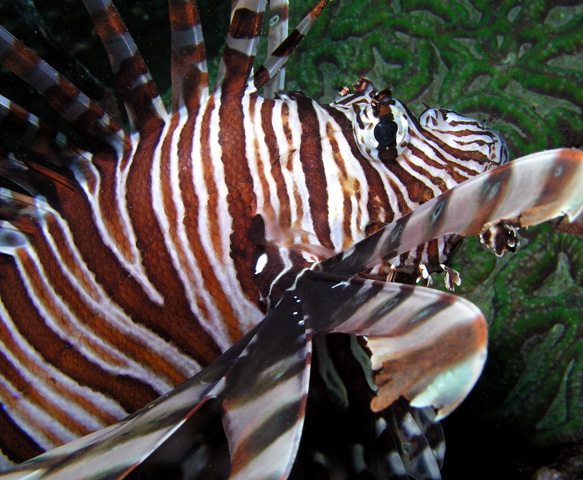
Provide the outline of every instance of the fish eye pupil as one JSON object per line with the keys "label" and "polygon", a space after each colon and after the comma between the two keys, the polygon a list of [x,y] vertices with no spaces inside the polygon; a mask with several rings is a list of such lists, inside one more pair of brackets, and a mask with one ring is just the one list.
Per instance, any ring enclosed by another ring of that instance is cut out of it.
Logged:
{"label": "fish eye pupil", "polygon": [[374,127],[374,135],[375,139],[379,142],[379,147],[386,147],[394,143],[396,139],[396,135],[398,130],[397,124],[391,120],[382,120]]}

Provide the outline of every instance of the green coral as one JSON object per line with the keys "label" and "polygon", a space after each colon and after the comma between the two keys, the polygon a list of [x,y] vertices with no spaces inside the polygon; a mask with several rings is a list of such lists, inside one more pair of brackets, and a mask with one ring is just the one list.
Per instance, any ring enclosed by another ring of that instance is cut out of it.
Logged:
{"label": "green coral", "polygon": [[489,358],[484,374],[472,396],[472,409],[484,412],[487,419],[504,424],[518,434],[539,445],[578,440],[583,437],[583,298],[582,266],[583,243],[565,234],[555,232],[550,226],[546,225],[525,232],[518,252],[497,259],[475,240],[468,242],[454,262],[454,267],[462,272],[463,284],[457,293],[476,303],[483,311],[490,323],[490,341]]}
{"label": "green coral", "polygon": [[[495,118],[493,126],[503,135],[514,155],[519,156],[560,145],[581,145],[583,138],[583,88],[583,6],[572,2],[555,2],[479,1],[459,0],[450,2],[412,1],[338,0],[331,3],[290,62],[288,86],[302,90],[316,98],[332,100],[338,86],[351,84],[360,74],[368,75],[378,87],[388,83],[394,87],[394,94],[417,112],[423,110],[423,104],[452,109],[481,118]],[[302,0],[293,8],[292,25],[315,2]]]}

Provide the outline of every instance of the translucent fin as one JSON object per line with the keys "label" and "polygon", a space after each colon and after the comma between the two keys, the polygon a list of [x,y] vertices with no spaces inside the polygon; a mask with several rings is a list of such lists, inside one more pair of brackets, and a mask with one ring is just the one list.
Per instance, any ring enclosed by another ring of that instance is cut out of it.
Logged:
{"label": "translucent fin", "polygon": [[69,166],[72,161],[80,155],[87,154],[68,140],[66,136],[52,128],[46,123],[0,94],[0,128],[22,146],[47,161],[57,166]]}
{"label": "translucent fin", "polygon": [[[308,387],[311,346],[311,337],[301,319],[301,305],[294,294],[287,294],[278,307],[256,328],[207,368],[180,387],[123,421],[51,451],[27,462],[0,477],[8,479],[25,478],[31,475],[49,479],[78,478],[123,478],[132,472],[139,474],[139,466],[142,462],[149,473],[163,467],[145,460],[169,440],[176,442],[187,454],[184,461],[208,458],[192,452],[192,448],[203,450],[206,444],[201,442],[200,431],[193,435],[190,429],[180,429],[200,412],[207,413],[203,407],[212,399],[217,399],[223,412],[223,423],[231,454],[231,479],[250,480],[286,477],[291,470],[301,435]],[[188,469],[195,469],[201,466],[189,464]]]}
{"label": "translucent fin", "polygon": [[446,416],[466,397],[479,376],[486,358],[487,338],[487,324],[480,311],[471,303],[452,295],[420,287],[367,280],[357,277],[347,281],[307,271],[298,281],[297,288],[307,320],[316,333],[329,331],[365,336],[372,355],[372,367],[376,372],[375,381],[379,389],[371,404],[372,409],[378,412],[389,406],[401,396],[410,400],[412,407],[432,407],[438,409],[438,419]]}

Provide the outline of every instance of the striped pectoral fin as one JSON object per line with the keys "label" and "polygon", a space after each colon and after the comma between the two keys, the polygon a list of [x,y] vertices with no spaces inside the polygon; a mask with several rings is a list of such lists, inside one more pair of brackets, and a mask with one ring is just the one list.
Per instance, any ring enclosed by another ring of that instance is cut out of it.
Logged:
{"label": "striped pectoral fin", "polygon": [[39,92],[58,113],[62,118],[76,129],[90,145],[92,149],[99,150],[109,148],[113,145],[124,145],[129,143],[129,139],[118,124],[94,102],[18,40],[10,34],[7,30],[0,26],[0,63],[20,77]]}
{"label": "striped pectoral fin", "polygon": [[77,478],[126,478],[130,473],[137,478],[167,469],[171,458],[172,468],[200,472],[200,478],[215,478],[216,468],[223,472],[230,470],[230,478],[243,479],[286,478],[291,470],[299,444],[305,415],[311,354],[311,336],[304,326],[300,300],[289,292],[268,317],[210,366],[175,390],[118,423],[46,453],[20,465],[0,478],[14,479],[27,478],[31,475],[48,479]]}
{"label": "striped pectoral fin", "polygon": [[[269,4],[269,22],[268,47],[268,56],[272,54],[275,49],[281,44],[288,34],[289,0],[272,0]],[[273,98],[276,93],[284,90],[285,80],[285,67],[282,67],[280,70],[264,88],[264,98]]]}
{"label": "striped pectoral fin", "polygon": [[566,216],[570,222],[583,211],[583,152],[575,149],[559,149],[541,152],[518,159],[510,163],[472,178],[439,195],[398,220],[384,227],[347,250],[315,265],[313,270],[333,273],[342,277],[349,277],[413,249],[435,238],[451,234],[466,235],[479,235],[487,229],[503,221],[517,228],[535,225],[552,219]]}
{"label": "striped pectoral fin", "polygon": [[[202,470],[201,478],[205,478],[205,455],[197,456],[199,450],[204,453],[206,436],[211,430],[207,424],[193,436],[192,423],[204,421],[196,417],[218,411],[207,407],[210,401],[220,395],[226,386],[222,380],[255,334],[256,329],[242,339],[216,361],[184,384],[134,414],[115,424],[69,443],[21,464],[14,469],[0,476],[3,479],[43,478],[48,479],[79,478],[125,478],[131,473],[140,478],[140,472],[149,476],[151,471],[157,471],[164,466],[167,456],[155,454],[179,443],[182,457],[175,460],[174,467],[190,461],[189,468]],[[215,425],[222,430],[219,416]]]}
{"label": "striped pectoral fin", "polygon": [[224,423],[232,458],[231,478],[239,480],[250,479],[287,478],[295,459],[303,428],[308,390],[311,353],[311,334],[306,328],[299,298],[289,291],[260,326],[256,334],[234,366],[225,377],[225,387],[220,396],[224,411]]}
{"label": "striped pectoral fin", "polygon": [[443,418],[456,408],[469,392],[479,376],[486,358],[487,336],[487,325],[480,311],[471,303],[451,295],[419,287],[366,280],[359,277],[344,281],[307,271],[298,282],[298,291],[308,323],[317,332],[342,332],[366,337],[378,391],[371,403],[373,411],[380,411],[391,405],[401,396],[406,397],[415,408],[432,406],[438,410],[437,419]]}
{"label": "striped pectoral fin", "polygon": [[76,184],[67,169],[76,159],[88,157],[88,153],[75,145],[63,134],[51,128],[48,124],[15,103],[0,95],[0,129],[14,139],[18,139],[20,144],[35,155],[23,155],[19,152],[0,151],[0,175],[21,187],[32,195],[41,195],[48,198],[57,191],[64,189],[75,190]]}
{"label": "striped pectoral fin", "polygon": [[219,67],[216,88],[225,91],[231,91],[242,92],[246,87],[257,52],[265,8],[267,0],[239,0],[232,2],[231,23]]}

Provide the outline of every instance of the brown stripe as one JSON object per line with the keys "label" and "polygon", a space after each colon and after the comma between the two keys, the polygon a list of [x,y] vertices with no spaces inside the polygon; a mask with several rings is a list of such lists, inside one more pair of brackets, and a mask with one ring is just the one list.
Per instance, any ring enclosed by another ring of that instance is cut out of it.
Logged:
{"label": "brown stripe", "polygon": [[[541,192],[534,205],[547,205],[551,203],[553,198],[557,196],[557,192],[569,191],[565,190],[576,176],[577,170],[581,168],[581,150],[562,149],[556,154],[553,160],[553,168],[549,169],[544,178],[544,184],[541,189]],[[510,170],[519,169],[519,167],[513,165]],[[578,186],[570,188],[581,188],[580,184]],[[541,179],[539,178],[536,183],[540,183]],[[513,171],[513,174],[520,174]],[[560,160],[560,166],[557,165]]]}
{"label": "brown stripe", "polygon": [[434,239],[424,245],[426,254],[428,258],[427,262],[429,267],[439,266],[440,262],[438,243],[438,239]]}
{"label": "brown stripe", "polygon": [[[419,204],[422,204],[434,197],[433,191],[428,187],[416,176],[406,171],[403,167],[400,162],[392,162],[388,165],[388,169],[399,179],[406,189],[408,199]],[[402,207],[400,202],[399,204],[400,208],[402,214],[407,213],[409,209],[406,207],[404,201]]]}
{"label": "brown stripe", "polygon": [[[41,261],[46,261],[45,272],[48,277],[42,276],[42,274],[36,267],[35,263],[29,256],[29,250],[21,252],[18,256],[22,262],[22,266],[32,285],[34,292],[28,292],[32,295],[36,293],[39,297],[43,307],[52,315],[54,319],[66,333],[71,342],[77,341],[75,345],[83,344],[85,348],[92,350],[99,358],[103,358],[106,363],[122,366],[124,362],[121,362],[105,349],[95,344],[88,338],[81,334],[70,320],[68,314],[61,310],[56,300],[49,289],[45,287],[45,282],[50,284],[54,282],[58,287],[61,282],[69,283],[63,277],[59,267],[55,263],[53,259],[46,255],[41,257]],[[83,311],[81,302],[76,303],[82,318],[91,319],[91,313],[87,311]],[[51,272],[55,267],[58,272]],[[78,301],[73,295],[73,302]],[[69,293],[66,289],[63,293]]]}
{"label": "brown stripe", "polygon": [[201,141],[200,152],[202,160],[202,169],[203,179],[207,189],[208,198],[207,201],[207,214],[209,221],[209,234],[216,254],[218,258],[222,258],[222,246],[220,226],[218,221],[214,221],[217,217],[219,196],[217,186],[214,179],[214,167],[213,163],[220,160],[213,158],[211,150],[211,145],[214,141],[211,137],[211,117],[216,107],[215,102],[215,97],[211,96],[208,101],[206,107],[202,120],[201,131]]}
{"label": "brown stripe", "polygon": [[[255,53],[248,55],[229,47],[226,43],[223,52],[222,60],[226,70],[222,85],[223,92],[229,91],[237,95],[242,93],[245,87],[255,59]],[[246,39],[250,41],[260,35],[263,16],[263,11],[258,13],[246,8],[237,8],[234,12],[229,31],[228,36],[234,39]]]}
{"label": "brown stripe", "polygon": [[[34,384],[29,383],[20,373],[17,367],[10,362],[0,350],[0,370],[3,376],[12,386],[16,390],[25,394],[28,401],[45,412],[58,423],[69,429],[78,436],[87,435],[91,431],[84,425],[76,421],[61,408],[55,404],[53,400],[46,399]],[[50,425],[40,425],[33,412],[28,412],[24,404],[20,402],[20,399],[13,397],[12,393],[5,389],[4,397],[6,400],[5,406],[20,413],[30,418],[28,419],[34,426],[33,428],[38,429],[44,432],[51,432]],[[11,346],[19,351],[13,353],[18,355],[19,361],[23,359],[26,361],[26,356],[14,345]],[[54,443],[60,444],[59,437],[53,432],[48,435]],[[18,365],[18,367],[30,370],[31,365]],[[109,416],[108,423],[114,423],[117,419]],[[6,332],[2,331],[0,335],[4,341],[6,337]],[[96,408],[91,408],[90,412],[94,411],[99,413]],[[0,391],[4,389],[0,385]],[[1,326],[0,330],[5,330]],[[36,365],[32,368],[37,368]]]}
{"label": "brown stripe", "polygon": [[[213,265],[209,261],[207,252],[203,248],[200,237],[198,220],[199,200],[194,187],[192,176],[192,152],[194,136],[195,118],[191,116],[182,129],[178,145],[179,171],[183,173],[179,178],[179,186],[185,209],[185,213],[183,221],[191,248],[197,261],[200,271],[204,272],[203,279],[205,291],[210,295],[217,306],[222,317],[222,321],[228,330],[230,339],[234,342],[243,335],[239,327],[236,312],[234,312],[230,302],[215,274]],[[201,296],[197,293],[197,304],[205,316],[209,318],[207,307]],[[200,148],[203,158],[210,159],[210,150],[204,151]],[[211,222],[211,228],[217,228],[216,222]],[[209,161],[203,164],[211,166]],[[212,200],[216,202],[216,194]]]}
{"label": "brown stripe", "polygon": [[297,105],[302,128],[301,132],[300,157],[309,196],[309,205],[314,229],[320,244],[332,250],[334,247],[331,241],[329,219],[327,183],[322,158],[322,151],[319,121],[312,101],[308,96],[294,95]]}
{"label": "brown stripe", "polygon": [[[284,125],[288,122],[288,107],[282,103],[282,115],[278,118],[273,117],[273,111],[277,101],[264,99],[261,108],[261,123],[269,156],[271,168],[270,173],[276,185],[276,194],[279,201],[278,224],[283,231],[288,230],[291,226],[291,217],[290,202],[282,172],[281,161],[282,161],[275,133],[274,126],[277,122],[278,127]],[[287,114],[283,114],[283,110],[284,106]],[[283,103],[280,99],[278,102]]]}
{"label": "brown stripe", "polygon": [[[99,188],[97,198],[99,210],[94,213],[99,214],[105,226],[106,230],[115,240],[116,246],[123,256],[131,262],[136,261],[131,249],[130,243],[122,226],[123,222],[118,203],[118,196],[121,196],[121,192],[117,193],[117,173],[111,164],[107,171],[101,171]],[[129,151],[124,156],[124,160],[129,160]]]}
{"label": "brown stripe", "polygon": [[[104,245],[99,231],[93,221],[93,213],[84,195],[79,191],[65,191],[61,198],[61,204],[53,205],[66,219],[73,236],[75,244],[90,271],[95,274],[95,279],[128,316],[135,322],[143,324],[166,340],[175,342],[181,349],[202,365],[208,364],[220,354],[220,349],[198,325],[190,324],[184,320],[185,311],[178,308],[171,310],[167,304],[160,306],[152,302],[141,286],[120,264],[109,248]],[[107,184],[111,185],[115,179],[115,161],[111,156],[102,154],[98,158],[104,179],[112,180]],[[144,201],[144,191],[150,195],[149,187],[144,188],[144,184],[137,184],[134,194],[138,200]],[[152,239],[152,229],[144,231],[136,231],[137,235],[143,234],[143,238]],[[141,206],[152,214],[152,208],[142,203]],[[184,335],[184,328],[191,328],[191,335]],[[135,216],[140,216],[140,211],[135,211]],[[38,229],[33,225],[33,232]],[[186,312],[191,311],[187,307]],[[132,169],[138,168],[134,165]]]}
{"label": "brown stripe", "polygon": [[[347,171],[344,157],[340,151],[339,145],[335,137],[336,131],[334,126],[328,122],[326,126],[327,137],[330,143],[333,154],[333,158],[339,175],[339,181],[342,186],[343,198],[343,228],[344,238],[342,247],[342,251],[354,244],[357,239],[352,238],[352,198],[359,202],[361,189],[360,182],[353,176],[349,176]],[[359,224],[360,215],[358,211],[356,222]]]}
{"label": "brown stripe", "polygon": [[[417,164],[412,161],[412,157],[422,161],[424,165],[429,163],[429,158],[421,151],[411,146],[410,151],[410,155],[403,156],[403,160],[407,165],[411,169],[416,173],[416,178],[423,177],[431,182],[434,185],[438,187],[441,192],[445,192],[448,188],[443,178],[435,176],[429,172],[426,168]],[[449,170],[446,166],[443,170],[448,170],[448,173],[452,174],[453,178],[455,179],[456,183],[460,183],[466,180],[468,178],[460,176],[457,172],[453,171],[449,172]]]}
{"label": "brown stripe", "polygon": [[[170,339],[201,364],[206,365],[220,354],[220,350],[213,338],[201,327],[198,320],[191,311],[185,294],[184,285],[180,281],[165,245],[164,237],[154,211],[151,187],[151,168],[158,143],[162,141],[159,134],[144,137],[137,148],[133,164],[127,179],[127,203],[136,237],[137,248],[142,252],[143,264],[148,277],[165,299],[163,309],[157,318],[147,314],[148,324],[165,338]],[[121,295],[125,297],[125,286],[123,282],[118,288],[122,290]],[[144,314],[144,309],[140,308],[140,313]],[[190,335],[183,335],[186,330]],[[131,291],[126,295],[132,295]]]}
{"label": "brown stripe", "polygon": [[[105,339],[113,346],[119,349],[122,353],[149,368],[160,377],[164,376],[175,385],[182,383],[186,379],[180,371],[181,366],[173,365],[149,351],[149,347],[133,336],[126,335],[118,330],[115,320],[111,318],[104,318],[79,296],[76,288],[64,274],[58,259],[54,257],[48,246],[40,237],[33,245],[46,272],[45,281],[52,285],[56,292],[66,303],[76,317],[99,337]],[[48,219],[49,231],[53,238],[65,265],[71,269],[77,282],[76,286],[84,289],[93,300],[99,301],[99,297],[93,286],[75,261],[68,247],[68,242],[55,220],[49,217]]]}
{"label": "brown stripe", "polygon": [[27,460],[43,453],[44,451],[29,435],[21,429],[17,426],[0,403],[0,448],[3,454],[12,461],[18,463]]}
{"label": "brown stripe", "polygon": [[[364,172],[368,189],[368,198],[367,207],[369,219],[369,224],[380,221],[382,215],[383,223],[391,223],[395,218],[395,213],[399,213],[393,211],[389,202],[389,193],[385,188],[378,171],[372,167],[370,161],[362,156],[355,142],[352,123],[343,113],[330,106],[326,106],[325,109],[334,119],[341,128],[342,134],[350,146],[352,155],[357,159]],[[393,184],[391,194],[396,190]],[[402,205],[402,199],[399,200],[400,209]]]}
{"label": "brown stripe", "polygon": [[[272,52],[271,56],[283,58],[286,58],[290,56],[292,52],[303,39],[305,37],[295,28],[288,37]],[[257,70],[254,76],[254,86],[258,89],[264,86],[277,72],[269,72],[262,64]]]}
{"label": "brown stripe", "polygon": [[[472,218],[467,220],[468,226],[475,226],[471,229],[477,233],[482,231],[487,219],[491,216],[492,212],[495,212],[499,204],[503,201],[506,194],[506,190],[510,184],[510,178],[512,174],[512,168],[504,167],[497,170],[497,175],[493,178],[489,174],[481,188],[480,192],[475,195],[480,198],[482,202]],[[464,228],[463,231],[468,231],[468,228]]]}
{"label": "brown stripe", "polygon": [[[48,377],[49,373],[48,368],[38,373],[38,367],[29,356],[27,352],[23,351],[14,340],[13,333],[9,331],[4,323],[0,321],[0,337],[6,346],[18,360],[18,366],[20,369],[27,370],[50,381],[54,390],[59,394],[71,400],[81,406],[81,408],[93,416],[100,419],[106,424],[114,423],[117,419],[90,401],[85,397],[67,389],[63,384],[57,383],[55,379]],[[20,391],[24,392],[35,387],[32,385],[26,385],[23,377],[19,382],[11,381],[15,386],[21,382],[22,388],[18,387]],[[9,372],[13,365],[9,364],[9,367],[0,369],[3,372]],[[81,434],[85,434],[89,432],[82,433],[81,429],[75,428]],[[16,370],[13,374],[20,377]],[[6,365],[8,363],[7,359],[3,359]],[[38,403],[42,404],[42,401]]]}
{"label": "brown stripe", "polygon": [[[454,172],[449,169],[454,169],[467,175],[464,180],[468,177],[476,175],[478,172],[463,163],[473,160],[482,163],[488,160],[486,156],[480,152],[457,149],[446,143],[437,135],[422,127],[415,116],[406,108],[410,120],[414,128],[410,128],[410,134],[412,138],[417,137],[421,143],[430,145],[435,142],[441,149],[432,147],[433,153],[437,158],[446,163],[448,171],[455,179]],[[447,160],[440,150],[440,149],[447,153],[454,158],[458,159],[459,163]],[[438,168],[444,168],[443,165],[429,163]],[[427,158],[424,154],[420,154],[420,158],[426,158],[428,162],[432,159]]]}
{"label": "brown stripe", "polygon": [[[76,109],[80,107],[78,98],[81,93],[75,86],[59,74],[17,39],[12,38],[12,43],[0,58],[2,64],[37,90],[44,89],[43,95],[52,108],[62,115],[70,105],[76,104]],[[106,140],[112,132],[120,132],[120,127],[109,118],[109,127],[103,127],[100,123],[105,113],[95,104],[90,101],[88,106],[83,106],[83,113],[75,119],[67,118],[68,122],[75,127],[88,143],[91,148],[101,150],[110,148],[109,142]],[[50,77],[56,83],[47,90],[43,82]]]}
{"label": "brown stripe", "polygon": [[171,55],[172,73],[173,112],[177,111],[181,96],[187,109],[191,114],[196,115],[200,102],[200,96],[205,87],[208,87],[208,74],[200,70],[196,65],[206,59],[204,46],[202,42],[188,45],[182,44],[178,46],[176,39],[181,37],[187,31],[189,36],[193,27],[200,27],[200,20],[197,6],[195,2],[189,2],[182,0],[169,0],[169,11],[172,39]]}
{"label": "brown stripe", "polygon": [[231,218],[230,253],[235,265],[238,280],[249,299],[256,304],[260,303],[254,279],[253,256],[256,247],[249,237],[251,222],[257,211],[257,201],[253,188],[253,181],[245,153],[247,140],[245,135],[244,122],[244,114],[240,97],[235,97],[227,93],[223,93],[219,114],[221,128],[219,132],[219,142],[222,154],[220,159],[224,165],[225,181],[228,189],[227,200],[229,214]]}
{"label": "brown stripe", "polygon": [[[447,160],[443,154],[438,150],[432,149],[433,156],[440,159],[443,163],[436,161],[434,158],[427,156],[425,152],[417,148],[410,143],[408,147],[410,150],[411,154],[420,159],[427,165],[434,168],[439,169],[450,175],[457,184],[461,183],[477,173],[475,170],[467,168],[459,168],[458,164],[453,164]],[[436,180],[433,183],[439,186],[442,192],[448,189],[443,181],[444,180],[434,177],[430,177]],[[420,139],[421,142],[426,143],[424,139]],[[463,176],[460,171],[467,173]]]}
{"label": "brown stripe", "polygon": [[[15,268],[4,270],[3,280],[0,284],[0,295],[10,316],[18,322],[17,327],[21,333],[46,361],[80,384],[85,385],[105,395],[115,399],[129,412],[134,411],[157,397],[158,393],[148,386],[135,379],[125,375],[110,374],[83,356],[75,347],[73,337],[70,342],[63,340],[48,327],[40,314],[33,306]],[[21,260],[25,263],[29,262],[24,254],[19,254]]]}
{"label": "brown stripe", "polygon": [[[129,53],[126,49],[125,42],[130,37],[125,26],[114,5],[108,1],[107,9],[95,9],[90,15],[98,34],[101,38],[109,55],[118,87],[123,100],[127,107],[131,109],[134,118],[131,119],[140,133],[144,136],[161,127],[162,122],[152,100],[159,96],[157,89],[152,79],[148,78],[149,72],[145,63],[138,51],[133,52],[131,57],[123,58]],[[120,42],[124,42],[124,48],[120,48]]]}
{"label": "brown stripe", "polygon": [[[259,187],[263,193],[264,202],[261,208],[264,222],[268,222],[272,224],[278,222],[277,215],[271,202],[271,198],[272,192],[268,180],[268,174],[265,174],[264,164],[261,158],[260,151],[263,140],[260,140],[259,136],[253,133],[252,137],[254,144],[255,159],[248,159],[254,161],[257,169],[260,183]],[[272,110],[273,106],[273,100],[263,100],[259,112],[259,118],[257,118],[256,113],[257,102],[259,97],[252,95],[249,100],[249,109],[250,123],[255,127],[258,123],[263,127],[262,111],[265,109],[265,104],[268,103],[267,110]],[[265,139],[265,143],[272,143],[275,138]]]}

